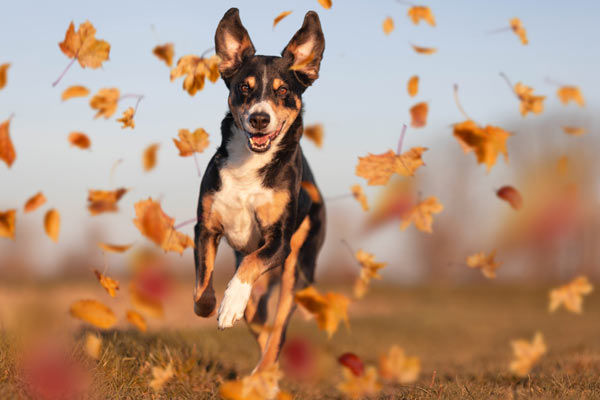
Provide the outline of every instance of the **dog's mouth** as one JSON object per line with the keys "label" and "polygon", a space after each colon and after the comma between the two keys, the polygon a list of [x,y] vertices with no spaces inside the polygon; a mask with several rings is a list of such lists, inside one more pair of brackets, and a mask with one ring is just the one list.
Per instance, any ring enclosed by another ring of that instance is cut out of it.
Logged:
{"label": "dog's mouth", "polygon": [[261,153],[268,151],[270,149],[272,141],[279,135],[285,122],[285,120],[277,130],[271,133],[258,133],[254,134],[249,132],[245,130],[244,131],[248,139],[248,146],[252,152]]}

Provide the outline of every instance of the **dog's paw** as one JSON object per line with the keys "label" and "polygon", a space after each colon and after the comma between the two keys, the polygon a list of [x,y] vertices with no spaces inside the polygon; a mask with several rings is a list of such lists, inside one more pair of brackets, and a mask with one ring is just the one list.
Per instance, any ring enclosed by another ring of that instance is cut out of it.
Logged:
{"label": "dog's paw", "polygon": [[224,297],[219,308],[218,315],[218,325],[219,329],[225,329],[233,326],[233,324],[244,316],[245,309],[251,294],[252,286],[251,284],[242,282],[235,274],[229,283],[225,291]]}

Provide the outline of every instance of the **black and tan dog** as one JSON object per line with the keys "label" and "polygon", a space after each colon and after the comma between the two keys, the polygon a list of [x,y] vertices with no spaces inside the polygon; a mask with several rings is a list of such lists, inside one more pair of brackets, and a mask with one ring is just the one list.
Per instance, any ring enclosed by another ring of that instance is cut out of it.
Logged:
{"label": "black and tan dog", "polygon": [[[232,7],[224,16],[218,26],[215,37],[216,53],[222,59],[218,70],[230,92],[228,97],[229,111],[222,122],[222,143],[208,165],[201,184],[195,233],[196,284],[194,294],[196,315],[207,317],[213,315],[216,307],[216,298],[212,284],[215,255],[220,239],[224,236],[235,251],[237,268],[228,285],[218,311],[218,328],[225,329],[244,317],[257,339],[262,356],[255,370],[260,371],[276,362],[285,336],[286,327],[294,308],[294,291],[312,283],[317,256],[324,240],[325,228],[325,210],[322,201],[313,201],[301,183],[308,182],[317,187],[299,143],[303,131],[301,94],[317,79],[324,48],[324,39],[318,15],[312,11],[307,13],[302,26],[282,52],[281,57],[255,55],[255,49],[247,32],[240,20],[238,10]],[[273,285],[281,283],[280,295],[272,326],[262,329],[267,322],[267,301]]]}

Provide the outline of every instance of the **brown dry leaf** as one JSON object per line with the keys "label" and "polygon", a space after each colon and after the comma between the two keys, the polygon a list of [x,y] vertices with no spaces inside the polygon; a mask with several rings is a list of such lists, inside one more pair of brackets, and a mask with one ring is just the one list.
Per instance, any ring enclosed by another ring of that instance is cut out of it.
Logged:
{"label": "brown dry leaf", "polygon": [[171,70],[170,75],[170,80],[172,81],[182,76],[187,75],[183,83],[183,89],[187,91],[191,96],[195,95],[197,91],[202,90],[205,82],[205,78],[207,78],[214,83],[218,80],[219,76],[218,66],[220,61],[219,57],[214,55],[208,59],[206,59],[193,55],[187,55],[180,58],[177,63],[176,67]]}
{"label": "brown dry leaf", "polygon": [[6,211],[0,211],[0,237],[4,237],[9,238],[14,240],[15,235],[16,217],[16,209],[11,209]]}
{"label": "brown dry leaf", "polygon": [[134,244],[121,245],[111,244],[99,242],[96,244],[104,251],[112,253],[121,253],[125,252],[130,249],[133,245]]}
{"label": "brown dry leaf", "polygon": [[136,219],[133,220],[135,224],[142,234],[160,246],[165,252],[170,251],[174,251],[182,254],[185,248],[190,247],[194,248],[194,242],[190,237],[180,232],[176,231],[173,227],[175,220],[163,212],[159,203],[150,198],[147,200],[140,201],[135,204]]}
{"label": "brown dry leaf", "polygon": [[273,28],[283,19],[288,16],[293,12],[291,11],[283,11],[274,19],[273,24]]}
{"label": "brown dry leaf", "polygon": [[117,292],[115,291],[119,289],[119,282],[116,280],[110,277],[104,275],[97,270],[95,268],[93,271],[96,277],[99,281],[101,285],[107,292],[111,297],[115,297]]}
{"label": "brown dry leaf", "polygon": [[521,115],[525,116],[529,112],[536,114],[540,114],[543,110],[543,102],[547,96],[539,96],[533,95],[533,88],[529,87],[519,82],[515,85],[514,90],[517,96],[521,102],[520,105],[520,111]]}
{"label": "brown dry leaf", "polygon": [[332,6],[332,0],[318,0],[319,3],[322,7],[326,9],[330,9]]}
{"label": "brown dry leaf", "polygon": [[303,136],[315,143],[317,147],[321,148],[323,143],[324,131],[322,124],[314,124],[309,126],[304,127]]}
{"label": "brown dry leaf", "polygon": [[579,136],[583,135],[587,133],[586,129],[582,127],[572,126],[563,126],[562,129],[565,133],[574,136]]}
{"label": "brown dry leaf", "polygon": [[571,101],[572,101],[581,107],[585,107],[585,101],[581,92],[579,88],[575,86],[561,86],[557,91],[557,95],[562,103],[566,105]]}
{"label": "brown dry leaf", "polygon": [[490,254],[486,256],[484,252],[481,252],[468,256],[466,262],[468,267],[478,269],[480,269],[483,274],[486,278],[492,279],[496,277],[496,270],[500,267],[501,263],[495,261],[496,251],[495,248]]}
{"label": "brown dry leaf", "polygon": [[7,71],[10,66],[10,63],[0,64],[0,89],[3,89],[5,86],[7,82]]}
{"label": "brown dry leaf", "polygon": [[303,59],[299,60],[291,66],[290,66],[289,70],[295,71],[304,69],[314,58],[315,54],[311,52],[310,54]]}
{"label": "brown dry leaf", "polygon": [[509,365],[510,371],[516,375],[522,377],[526,377],[540,357],[547,352],[547,348],[545,344],[543,336],[540,332],[536,332],[531,343],[526,340],[522,339],[511,341],[511,344],[515,358]]}
{"label": "brown dry leaf", "polygon": [[350,368],[343,366],[342,368],[344,380],[337,385],[337,389],[352,399],[362,399],[362,398],[374,396],[379,393],[382,387],[381,383],[378,382],[378,378],[377,369],[373,366],[367,366],[364,373],[359,376],[355,375]]}
{"label": "brown dry leaf", "polygon": [[88,96],[90,92],[86,87],[79,85],[74,85],[76,86],[71,86],[64,90],[61,96],[62,101],[77,97],[84,97]]}
{"label": "brown dry leaf", "polygon": [[361,205],[364,211],[368,211],[369,209],[367,198],[362,188],[359,184],[356,184],[351,187],[351,192],[353,196]]}
{"label": "brown dry leaf", "polygon": [[86,335],[85,346],[86,353],[93,359],[99,360],[101,352],[102,346],[102,338],[92,333],[88,332]]}
{"label": "brown dry leaf", "polygon": [[354,290],[354,294],[356,298],[362,298],[366,292],[371,279],[381,279],[381,277],[378,273],[378,270],[384,268],[388,263],[377,262],[374,260],[375,256],[362,250],[358,250],[354,256],[361,266],[360,277],[355,281]]}
{"label": "brown dry leaf", "polygon": [[583,296],[590,294],[593,290],[593,286],[585,276],[580,276],[569,283],[561,286],[550,291],[549,298],[550,296],[549,311],[554,312],[562,305],[569,311],[576,314],[581,314],[582,312]]}
{"label": "brown dry leaf", "polygon": [[72,144],[70,145],[77,147],[81,149],[86,149],[90,148],[91,144],[91,141],[87,135],[81,132],[71,132],[68,137],[68,141]]}
{"label": "brown dry leaf", "polygon": [[82,320],[102,329],[108,329],[114,326],[117,322],[117,318],[111,309],[99,301],[85,299],[87,300],[79,300],[70,305],[70,314],[74,317]]}
{"label": "brown dry leaf", "polygon": [[423,54],[428,55],[433,54],[437,52],[437,49],[435,48],[422,47],[414,45],[411,45],[414,51],[418,53],[419,54]]}
{"label": "brown dry leaf", "polygon": [[79,25],[79,30],[75,31],[73,22],[71,22],[67,31],[63,42],[59,43],[59,47],[66,56],[70,58],[76,58],[82,68],[89,67],[94,69],[100,67],[104,61],[109,60],[110,44],[103,40],[98,40],[94,37],[96,32],[91,22],[87,21]]}
{"label": "brown dry leaf", "polygon": [[170,362],[165,369],[158,366],[152,367],[152,379],[149,384],[151,388],[155,391],[160,391],[167,382],[173,378],[174,372],[172,362]]}
{"label": "brown dry leaf", "polygon": [[419,86],[419,78],[416,74],[409,79],[409,80],[407,84],[407,88],[408,94],[412,97],[416,96],[418,92]]}
{"label": "brown dry leaf", "polygon": [[498,189],[496,193],[498,197],[506,201],[510,204],[513,209],[518,210],[522,207],[523,203],[522,197],[518,190],[511,186],[504,186]]}
{"label": "brown dry leaf", "polygon": [[319,192],[315,185],[313,183],[306,181],[302,181],[301,186],[308,194],[311,199],[314,203],[321,203],[322,200]]}
{"label": "brown dry leaf", "polygon": [[413,24],[418,25],[422,19],[430,25],[430,26],[435,27],[436,25],[435,18],[429,7],[425,6],[413,6],[409,8],[407,15],[412,20]]}
{"label": "brown dry leaf", "polygon": [[16,158],[16,155],[13,144],[10,138],[9,128],[10,126],[10,118],[0,124],[0,159],[4,161],[10,169]]}
{"label": "brown dry leaf", "polygon": [[168,67],[172,66],[174,55],[174,43],[167,43],[163,45],[157,45],[153,50],[153,54],[161,60],[165,62]]}
{"label": "brown dry leaf", "polygon": [[428,233],[432,233],[433,214],[439,213],[443,210],[443,206],[435,196],[431,196],[415,206],[402,217],[401,229],[403,230],[407,228],[412,222],[418,230]]}
{"label": "brown dry leaf", "polygon": [[133,310],[127,310],[126,314],[126,318],[128,322],[129,322],[142,332],[146,332],[147,330],[147,324],[143,316],[137,312]]}
{"label": "brown dry leaf", "polygon": [[407,384],[415,382],[419,375],[421,368],[421,364],[419,358],[414,356],[410,357],[406,356],[404,350],[398,346],[394,345],[390,349],[388,353],[380,356],[379,363],[379,375],[385,379],[392,380],[401,384]]}
{"label": "brown dry leaf", "polygon": [[160,146],[160,143],[154,143],[145,148],[142,157],[142,162],[143,168],[146,172],[151,170],[155,167],[157,160],[157,152]]}
{"label": "brown dry leaf", "polygon": [[388,17],[385,18],[382,24],[382,27],[384,34],[389,35],[394,29],[394,22],[392,18],[388,16]]}
{"label": "brown dry leaf", "polygon": [[209,134],[202,128],[198,128],[192,133],[187,129],[179,129],[178,134],[179,140],[174,138],[173,141],[179,151],[180,156],[184,157],[192,155],[196,152],[201,153],[209,146]]}
{"label": "brown dry leaf", "polygon": [[60,229],[60,216],[59,212],[55,209],[51,209],[45,214],[44,221],[44,225],[47,236],[56,243],[58,241]]}
{"label": "brown dry leaf", "polygon": [[97,215],[106,212],[115,212],[118,210],[117,203],[128,190],[124,188],[119,188],[113,191],[99,190],[89,190],[88,199],[88,209],[92,215]]}
{"label": "brown dry leaf", "polygon": [[310,286],[296,293],[295,297],[295,301],[307,311],[315,316],[317,324],[321,330],[325,330],[330,338],[336,331],[340,321],[343,319],[348,327],[348,320],[347,309],[350,302],[346,296],[337,293],[329,292],[324,295],[319,294],[313,286]]}
{"label": "brown dry leaf", "polygon": [[411,119],[411,126],[415,128],[420,128],[425,126],[427,122],[428,110],[428,104],[425,102],[420,102],[415,105],[410,109]]}
{"label": "brown dry leaf", "polygon": [[164,309],[163,305],[159,300],[148,297],[143,294],[138,290],[133,281],[129,287],[130,291],[130,299],[133,306],[141,312],[152,317],[159,318],[163,318],[164,314]]}
{"label": "brown dry leaf", "polygon": [[279,369],[278,364],[274,364],[263,371],[255,372],[239,380],[226,381],[222,383],[219,389],[219,393],[222,398],[229,400],[267,400],[284,399],[286,394],[279,391],[278,382],[283,377],[283,373]]}
{"label": "brown dry leaf", "polygon": [[129,127],[132,129],[136,128],[135,127],[135,121],[133,120],[134,114],[135,116],[135,111],[133,107],[129,107],[123,112],[123,116],[115,121],[123,124],[122,129]]}
{"label": "brown dry leaf", "polygon": [[413,176],[415,171],[424,164],[422,157],[423,152],[428,149],[424,147],[415,147],[400,155],[398,155],[391,150],[385,153],[377,155],[370,154],[365,157],[359,157],[359,162],[355,170],[355,174],[368,180],[368,185],[385,185],[394,172],[402,176]]}
{"label": "brown dry leaf", "polygon": [[119,89],[115,88],[105,88],[99,90],[97,94],[92,97],[89,104],[92,109],[98,110],[94,118],[102,116],[106,119],[110,118],[116,111],[118,102],[120,97],[120,93]]}
{"label": "brown dry leaf", "polygon": [[518,36],[521,41],[523,45],[527,45],[528,41],[526,31],[521,22],[520,19],[515,17],[510,20],[510,26],[514,33]]}
{"label": "brown dry leaf", "polygon": [[461,123],[455,124],[453,133],[459,142],[465,153],[470,151],[474,151],[477,158],[478,163],[485,163],[487,167],[488,172],[495,163],[499,153],[503,154],[506,162],[508,162],[508,155],[506,145],[506,141],[511,134],[500,128],[489,125],[482,129],[470,119]]}
{"label": "brown dry leaf", "polygon": [[26,213],[34,211],[41,206],[46,203],[46,197],[44,196],[42,192],[38,192],[27,200],[24,206],[24,212]]}

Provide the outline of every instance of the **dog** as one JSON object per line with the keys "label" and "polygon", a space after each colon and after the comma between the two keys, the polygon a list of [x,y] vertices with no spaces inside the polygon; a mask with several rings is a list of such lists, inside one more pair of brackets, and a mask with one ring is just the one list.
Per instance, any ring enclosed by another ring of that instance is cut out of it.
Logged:
{"label": "dog", "polygon": [[[255,55],[255,48],[240,19],[238,9],[232,7],[224,15],[217,28],[215,36],[215,50],[220,59],[219,72],[229,91],[228,101],[229,109],[221,124],[222,142],[207,166],[201,183],[195,229],[195,258],[196,280],[194,295],[194,309],[197,316],[208,317],[215,314],[216,298],[213,286],[213,272],[216,253],[220,239],[224,237],[235,252],[236,270],[226,289],[218,311],[218,329],[228,328],[243,317],[257,340],[261,355],[260,360],[254,371],[262,371],[276,363],[285,338],[287,325],[295,308],[294,292],[313,282],[317,257],[325,238],[325,208],[313,176],[299,143],[303,130],[303,92],[317,79],[325,45],[319,17],[313,10],[306,14],[302,25],[279,56]],[[281,286],[275,315],[269,323],[267,303],[272,289],[279,282]],[[310,187],[313,193],[309,193],[305,187]]]}

